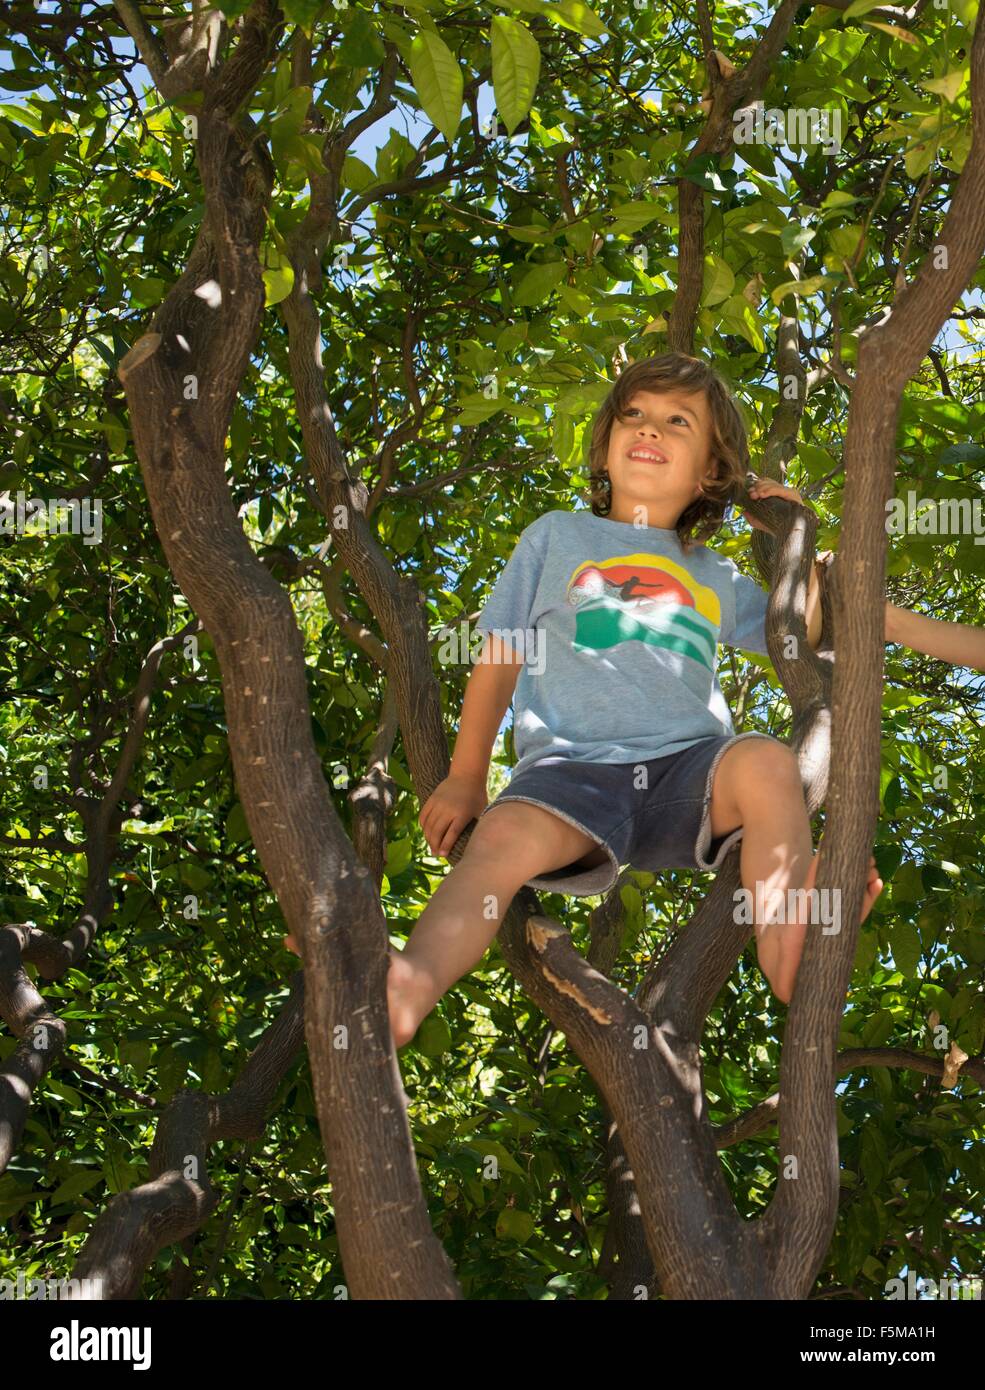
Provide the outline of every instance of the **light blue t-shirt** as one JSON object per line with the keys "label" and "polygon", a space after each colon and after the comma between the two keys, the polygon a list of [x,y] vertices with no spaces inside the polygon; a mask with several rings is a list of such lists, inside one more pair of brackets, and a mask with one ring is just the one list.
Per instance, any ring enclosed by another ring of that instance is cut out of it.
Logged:
{"label": "light blue t-shirt", "polygon": [[769,594],[727,559],[700,545],[685,555],[674,530],[640,527],[598,516],[587,510],[546,512],[523,531],[477,622],[478,631],[495,632],[525,658],[514,693],[514,735],[517,760],[513,776],[543,757],[559,756],[579,761],[618,763],[645,761],[684,750],[701,739],[735,733],[716,672],[718,643],[767,655],[764,621]]}

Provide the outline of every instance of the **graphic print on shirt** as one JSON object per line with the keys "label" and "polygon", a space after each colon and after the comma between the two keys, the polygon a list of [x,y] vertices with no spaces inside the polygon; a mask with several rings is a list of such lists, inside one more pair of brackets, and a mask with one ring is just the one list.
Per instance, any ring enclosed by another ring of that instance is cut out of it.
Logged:
{"label": "graphic print on shirt", "polygon": [[603,650],[627,641],[637,640],[689,656],[714,673],[716,648],[721,621],[721,606],[716,591],[697,582],[689,572],[671,559],[652,554],[641,553],[582,563],[573,572],[567,586],[567,601],[577,608],[574,641],[575,650]]}

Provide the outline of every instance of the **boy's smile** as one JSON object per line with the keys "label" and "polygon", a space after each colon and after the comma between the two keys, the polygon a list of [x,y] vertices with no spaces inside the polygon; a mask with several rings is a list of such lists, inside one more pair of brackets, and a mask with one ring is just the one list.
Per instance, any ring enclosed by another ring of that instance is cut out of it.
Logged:
{"label": "boy's smile", "polygon": [[625,418],[612,419],[606,465],[612,485],[609,519],[672,530],[683,511],[700,495],[700,483],[709,478],[711,429],[710,413],[703,393],[636,391],[627,403]]}

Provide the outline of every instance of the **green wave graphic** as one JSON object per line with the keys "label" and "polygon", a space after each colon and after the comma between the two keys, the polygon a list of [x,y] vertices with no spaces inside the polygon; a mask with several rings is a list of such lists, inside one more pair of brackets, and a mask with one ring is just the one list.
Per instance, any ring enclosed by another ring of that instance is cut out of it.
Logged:
{"label": "green wave graphic", "polygon": [[713,671],[716,648],[715,638],[704,620],[692,610],[668,605],[661,629],[653,628],[635,618],[629,610],[605,603],[577,611],[574,643],[575,649],[596,650],[608,648],[628,640],[639,640],[651,645],[685,654]]}

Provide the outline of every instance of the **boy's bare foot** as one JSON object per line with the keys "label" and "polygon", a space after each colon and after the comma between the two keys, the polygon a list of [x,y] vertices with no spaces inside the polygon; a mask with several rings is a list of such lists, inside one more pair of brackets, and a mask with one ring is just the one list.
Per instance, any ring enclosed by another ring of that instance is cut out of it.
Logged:
{"label": "boy's bare foot", "polygon": [[870,857],[868,875],[859,919],[860,923],[865,921],[875,901],[880,894],[884,886],[883,880],[879,876],[874,857]]}
{"label": "boy's bare foot", "polygon": [[[790,1003],[808,925],[794,922],[767,924],[763,932],[757,934],[757,958],[775,996],[785,1004]],[[874,857],[870,856],[867,880],[860,912],[859,923],[864,922],[885,885],[879,876]],[[815,886],[819,852],[813,854],[803,888],[809,893]]]}
{"label": "boy's bare foot", "polygon": [[[411,1041],[423,1019],[434,1005],[431,979],[424,975],[404,953],[391,948],[387,980],[387,996],[390,1026],[395,1045],[398,1050]],[[285,948],[299,955],[295,939],[289,934],[282,939]]]}
{"label": "boy's bare foot", "polygon": [[433,988],[431,979],[424,974],[404,952],[391,949],[387,983],[387,996],[390,1026],[395,1046],[398,1050],[411,1041],[422,1021],[434,1006]]}
{"label": "boy's bare foot", "polygon": [[[860,912],[859,923],[864,922],[869,914],[875,901],[880,894],[884,886],[883,880],[879,876],[874,857],[870,855],[867,880]],[[819,850],[812,859],[805,884],[805,888],[810,889],[815,886]]]}

